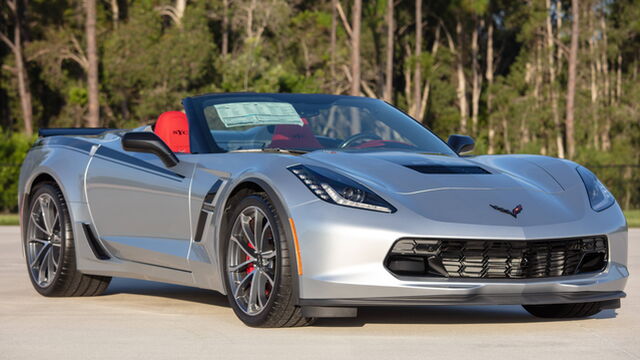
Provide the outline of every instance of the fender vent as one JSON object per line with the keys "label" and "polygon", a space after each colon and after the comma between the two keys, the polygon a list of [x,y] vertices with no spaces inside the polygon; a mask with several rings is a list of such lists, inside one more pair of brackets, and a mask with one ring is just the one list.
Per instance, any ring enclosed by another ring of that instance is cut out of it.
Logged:
{"label": "fender vent", "polygon": [[478,166],[460,165],[405,165],[405,167],[409,168],[421,173],[426,174],[491,174],[488,171]]}
{"label": "fender vent", "polygon": [[102,260],[107,260],[111,258],[106,251],[99,242],[93,232],[89,224],[83,223],[82,225],[85,236],[91,249],[93,253],[96,258]]}

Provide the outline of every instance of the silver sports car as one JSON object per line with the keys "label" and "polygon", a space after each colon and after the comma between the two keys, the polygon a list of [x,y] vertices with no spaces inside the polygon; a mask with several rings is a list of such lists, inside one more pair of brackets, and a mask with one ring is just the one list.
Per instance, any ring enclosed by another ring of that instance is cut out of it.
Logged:
{"label": "silver sports car", "polygon": [[89,296],[102,294],[113,276],[138,278],[210,289],[227,295],[234,312],[246,325],[262,327],[304,326],[321,317],[354,317],[359,306],[519,304],[536,317],[584,317],[619,307],[627,277],[627,223],[615,199],[591,171],[571,161],[535,155],[461,156],[475,147],[472,138],[453,134],[446,143],[401,111],[380,100],[337,95],[232,93],[189,97],[183,100],[184,112],[173,111],[162,114],[155,124],[130,130],[104,129],[44,129],[23,164],[20,179],[20,206],[25,257],[30,278],[36,290],[44,296]]}

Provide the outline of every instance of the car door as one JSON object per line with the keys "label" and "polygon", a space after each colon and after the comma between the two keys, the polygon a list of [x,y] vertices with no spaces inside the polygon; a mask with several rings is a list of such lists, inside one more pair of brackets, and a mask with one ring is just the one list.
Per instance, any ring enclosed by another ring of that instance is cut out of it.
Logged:
{"label": "car door", "polygon": [[97,234],[107,248],[115,257],[125,260],[180,270],[189,270],[187,258],[191,236],[189,205],[189,188],[197,156],[188,154],[176,154],[180,161],[175,167],[167,168],[157,156],[151,154],[135,152],[127,152],[123,150],[119,140],[112,144],[102,145],[97,149],[88,166],[86,176],[86,193],[92,220]]}

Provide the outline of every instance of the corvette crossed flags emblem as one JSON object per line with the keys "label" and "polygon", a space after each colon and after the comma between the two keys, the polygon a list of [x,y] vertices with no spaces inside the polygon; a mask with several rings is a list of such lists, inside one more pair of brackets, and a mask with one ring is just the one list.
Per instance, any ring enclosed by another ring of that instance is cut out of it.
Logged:
{"label": "corvette crossed flags emblem", "polygon": [[523,210],[523,206],[520,204],[511,210],[506,209],[501,207],[497,205],[490,204],[490,207],[498,211],[509,215],[517,219],[517,215],[521,213]]}

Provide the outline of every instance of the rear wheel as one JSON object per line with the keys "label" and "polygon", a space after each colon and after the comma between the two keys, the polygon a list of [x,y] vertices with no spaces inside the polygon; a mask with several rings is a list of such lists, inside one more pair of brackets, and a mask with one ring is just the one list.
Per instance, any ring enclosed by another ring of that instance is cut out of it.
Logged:
{"label": "rear wheel", "polygon": [[230,304],[237,316],[247,325],[257,327],[283,327],[304,326],[310,324],[313,319],[303,317],[300,307],[294,305],[295,300],[290,262],[290,252],[280,218],[272,203],[264,193],[247,195],[232,207],[231,220],[224,238],[223,248],[225,275],[225,286]]}
{"label": "rear wheel", "polygon": [[590,302],[588,303],[555,304],[541,305],[523,305],[524,309],[536,317],[547,318],[580,318],[592,316],[602,311],[600,302]]}
{"label": "rear wheel", "polygon": [[89,296],[98,295],[105,291],[112,278],[99,276],[85,275],[77,271],[73,235],[69,213],[62,193],[56,185],[49,183],[43,183],[35,188],[23,220],[26,225],[24,243],[28,272],[34,288],[42,295],[55,297],[70,296]]}

